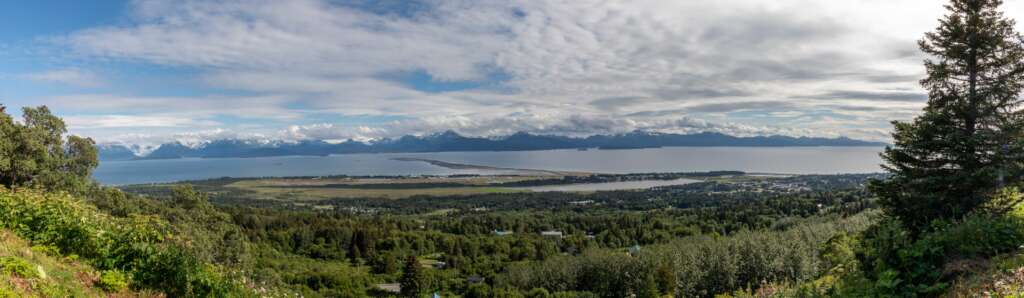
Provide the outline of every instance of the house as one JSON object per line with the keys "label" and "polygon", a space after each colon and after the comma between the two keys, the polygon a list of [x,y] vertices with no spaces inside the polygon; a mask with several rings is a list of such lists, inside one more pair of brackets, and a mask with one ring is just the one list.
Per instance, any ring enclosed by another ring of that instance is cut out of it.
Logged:
{"label": "house", "polygon": [[560,231],[555,231],[551,230],[553,231],[542,231],[540,234],[545,237],[554,237],[561,238],[563,237],[563,233]]}
{"label": "house", "polygon": [[382,291],[389,293],[394,293],[396,294],[401,292],[401,285],[398,283],[386,283],[384,284],[379,284],[375,285],[376,287]]}

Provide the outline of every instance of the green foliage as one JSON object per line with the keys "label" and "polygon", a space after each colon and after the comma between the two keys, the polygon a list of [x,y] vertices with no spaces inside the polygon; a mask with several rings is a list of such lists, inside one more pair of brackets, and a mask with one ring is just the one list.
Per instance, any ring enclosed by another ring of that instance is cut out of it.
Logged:
{"label": "green foliage", "polygon": [[64,135],[68,132],[62,119],[53,115],[46,106],[23,108],[23,123],[18,123],[5,113],[0,111],[0,184],[9,188],[25,186],[32,186],[52,190],[61,190],[79,193],[91,185],[90,174],[98,164],[97,150],[94,142],[90,139],[70,135],[65,143]]}
{"label": "green foliage", "polygon": [[636,297],[641,298],[655,298],[660,297],[660,293],[659,286],[655,279],[653,271],[646,274],[644,274],[637,290]]}
{"label": "green foliage", "polygon": [[207,267],[194,256],[183,249],[174,246],[170,246],[144,260],[140,270],[135,270],[134,279],[142,283],[164,291],[170,296],[175,297],[229,297],[237,290],[234,285],[221,279],[212,269]]}
{"label": "green foliage", "polygon": [[210,297],[238,296],[244,293],[212,268],[197,261],[196,257],[168,240],[165,224],[151,217],[135,216],[123,219],[109,217],[84,202],[67,195],[45,194],[34,191],[20,191],[16,193],[0,188],[0,228],[8,229],[38,245],[54,246],[63,254],[76,255],[88,261],[100,270],[122,270],[132,276],[139,286],[164,291],[171,297],[197,296]]}
{"label": "green foliage", "polygon": [[175,188],[170,201],[165,204],[154,209],[152,213],[168,221],[174,233],[186,243],[186,247],[202,261],[235,266],[245,262],[248,258],[249,249],[247,240],[239,227],[232,222],[232,218],[227,214],[216,209],[209,201],[206,195],[195,190],[190,186],[182,186]]}
{"label": "green foliage", "polygon": [[464,297],[467,298],[487,298],[491,296],[490,294],[491,290],[487,284],[480,283],[476,284],[470,286],[466,289]]}
{"label": "green foliage", "polygon": [[541,288],[534,288],[525,294],[525,297],[530,298],[550,298],[551,294],[545,289]]}
{"label": "green foliage", "polygon": [[646,247],[635,257],[621,252],[593,251],[574,257],[557,257],[544,262],[511,266],[499,282],[525,290],[540,286],[552,291],[587,291],[603,297],[624,297],[632,295],[652,296],[674,287],[675,291],[665,293],[707,296],[760,286],[762,282],[795,282],[813,279],[826,271],[828,262],[819,252],[819,248],[839,234],[855,233],[868,226],[869,222],[865,214],[846,219],[822,219],[794,224],[786,231],[770,231],[744,232],[725,237],[694,236],[682,238],[668,244]]}
{"label": "green foliage", "polygon": [[918,240],[908,237],[909,233],[896,220],[886,220],[864,232],[863,246],[858,253],[858,258],[867,278],[873,281],[876,294],[899,297],[914,297],[938,295],[948,288],[951,282],[970,270],[969,266],[973,260],[987,258],[1017,249],[1024,241],[1024,225],[1019,218],[976,214],[954,222],[937,221]]}
{"label": "green foliage", "polygon": [[35,268],[26,260],[22,258],[11,256],[7,256],[5,257],[0,257],[0,273],[7,275],[12,275],[23,278],[32,278],[37,277],[38,274]]}
{"label": "green foliage", "polygon": [[[920,43],[920,49],[931,57],[925,63],[928,75],[921,83],[929,92],[929,102],[923,113],[912,122],[894,122],[894,146],[887,148],[882,156],[886,163],[884,167],[893,175],[887,181],[875,181],[871,186],[886,213],[899,219],[914,236],[926,229],[933,220],[958,219],[991,202],[992,196],[1004,183],[1020,181],[1023,174],[1024,142],[1019,138],[1024,132],[1019,96],[1024,87],[1024,39],[1014,31],[1014,22],[998,11],[1002,0],[952,0],[948,6],[948,13],[935,31],[928,33]],[[1007,206],[1011,206],[1017,202],[1004,202]]]}
{"label": "green foliage", "polygon": [[110,292],[120,292],[127,289],[129,281],[128,277],[123,273],[119,271],[115,270],[108,270],[101,272],[100,277],[96,282],[95,285],[105,291]]}
{"label": "green foliage", "polygon": [[403,297],[418,298],[426,293],[425,279],[422,272],[421,265],[417,258],[414,256],[409,256],[406,260],[402,275],[400,282],[401,288],[401,293]]}

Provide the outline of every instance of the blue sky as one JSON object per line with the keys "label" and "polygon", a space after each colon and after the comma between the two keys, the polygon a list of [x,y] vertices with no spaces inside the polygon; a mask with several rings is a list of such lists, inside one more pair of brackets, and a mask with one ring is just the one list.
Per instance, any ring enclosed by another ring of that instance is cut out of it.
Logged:
{"label": "blue sky", "polygon": [[[680,132],[715,131],[737,135],[845,136],[885,141],[891,120],[906,120],[916,115],[926,100],[916,81],[924,74],[915,42],[943,13],[940,0],[814,1],[810,0],[548,1],[245,0],[29,1],[0,0],[0,103],[15,108],[46,104],[67,120],[72,132],[110,143],[155,144],[173,140],[200,142],[216,138],[323,139],[369,139],[454,130],[467,135],[490,136],[522,132],[568,135],[619,133],[637,130]],[[1009,17],[1024,18],[1024,0],[1008,0],[1005,8]]]}

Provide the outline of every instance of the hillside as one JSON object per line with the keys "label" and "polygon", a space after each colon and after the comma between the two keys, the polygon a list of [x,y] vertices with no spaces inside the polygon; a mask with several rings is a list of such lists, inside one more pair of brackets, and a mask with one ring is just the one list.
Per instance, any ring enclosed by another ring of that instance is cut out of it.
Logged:
{"label": "hillside", "polygon": [[161,297],[160,293],[145,291],[134,291],[127,288],[127,281],[122,273],[114,271],[101,271],[72,257],[62,256],[51,247],[45,246],[34,246],[9,230],[0,230],[0,298],[24,297]]}
{"label": "hillside", "polygon": [[[226,271],[201,261],[168,232],[166,223],[157,218],[142,216],[117,218],[100,211],[93,205],[69,195],[23,190],[15,192],[0,187],[0,261],[5,277],[1,293],[14,297],[32,296],[49,297],[92,297],[113,294],[118,297],[153,296],[164,295],[172,297],[229,297],[251,296],[247,291],[224,275]],[[142,293],[126,292],[126,288],[143,289]]]}

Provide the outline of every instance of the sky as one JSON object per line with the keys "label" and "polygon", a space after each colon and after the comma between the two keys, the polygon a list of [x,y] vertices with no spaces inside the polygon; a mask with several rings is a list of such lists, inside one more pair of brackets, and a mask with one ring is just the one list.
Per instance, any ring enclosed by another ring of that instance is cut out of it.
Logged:
{"label": "sky", "polygon": [[[623,133],[638,130],[673,133],[716,132],[737,135],[841,136],[869,140],[888,140],[892,120],[911,120],[927,102],[918,81],[925,75],[916,41],[939,24],[944,0],[633,0],[629,1],[475,0],[242,0],[34,1],[0,0],[0,102],[16,112],[25,106],[46,105],[66,120],[71,133],[93,137],[97,142],[148,145],[172,141],[196,143],[223,138],[362,140],[453,131],[472,136],[500,136],[520,132],[577,136]],[[1003,9],[1010,18],[1024,19],[1024,0],[1007,0]]]}

